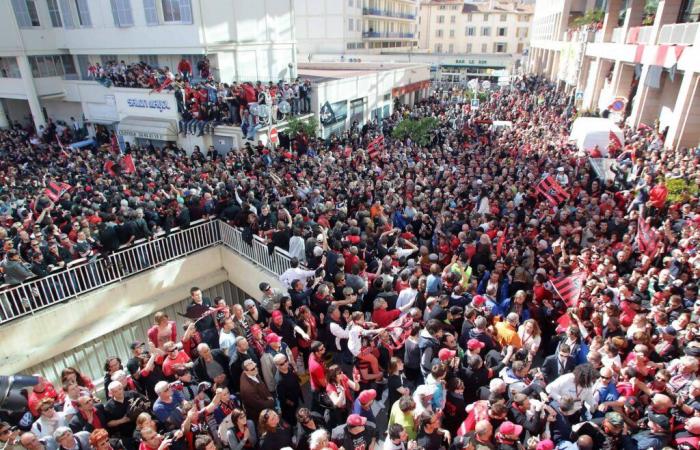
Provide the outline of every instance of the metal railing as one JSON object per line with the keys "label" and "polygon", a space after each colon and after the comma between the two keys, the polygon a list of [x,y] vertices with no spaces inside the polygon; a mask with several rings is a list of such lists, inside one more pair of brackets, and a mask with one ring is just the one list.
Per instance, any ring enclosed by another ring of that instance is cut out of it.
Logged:
{"label": "metal railing", "polygon": [[683,23],[666,25],[662,26],[659,33],[658,42],[659,45],[669,45],[673,44],[684,45],[693,45],[700,26],[700,23]]}
{"label": "metal railing", "polygon": [[291,255],[284,250],[276,246],[270,254],[269,247],[263,238],[254,234],[252,241],[248,242],[244,239],[242,231],[222,221],[220,223],[220,231],[221,243],[225,246],[239,254],[261,268],[277,276],[281,275],[285,271],[290,268]]}
{"label": "metal railing", "polygon": [[363,32],[362,34],[363,38],[414,38],[415,34],[413,33],[408,33],[386,32],[376,32],[373,31],[369,32]]}
{"label": "metal railing", "polygon": [[152,240],[137,242],[106,257],[99,255],[70,262],[67,268],[58,270],[44,277],[30,280],[14,286],[9,286],[0,292],[0,324],[35,312],[105,286],[187,255],[220,242],[220,229],[217,220],[202,220],[192,224],[189,228],[182,230],[175,230],[168,234],[163,233]]}
{"label": "metal railing", "polygon": [[363,15],[370,15],[375,16],[388,17],[402,19],[415,20],[416,16],[415,14],[404,13],[386,10],[375,8],[363,8]]}

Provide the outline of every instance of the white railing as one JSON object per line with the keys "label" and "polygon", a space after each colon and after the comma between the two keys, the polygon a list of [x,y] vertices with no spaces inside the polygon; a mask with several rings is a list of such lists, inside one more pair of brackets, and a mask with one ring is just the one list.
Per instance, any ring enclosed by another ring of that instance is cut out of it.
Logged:
{"label": "white railing", "polygon": [[611,42],[616,43],[624,43],[625,39],[624,31],[623,27],[618,27],[613,29],[611,38]]}
{"label": "white railing", "polygon": [[169,235],[162,233],[153,240],[137,242],[106,257],[98,255],[69,263],[67,268],[56,271],[45,277],[30,280],[15,286],[7,286],[0,293],[0,324],[35,312],[55,304],[67,301],[78,296],[187,255],[220,242],[219,233],[219,221],[203,221],[193,222],[189,228],[183,230],[173,229]]}
{"label": "white railing", "polygon": [[219,222],[220,230],[221,243],[260,267],[275,275],[279,276],[286,270],[292,266],[290,264],[291,256],[284,250],[276,246],[271,254],[269,250],[269,247],[262,237],[254,235],[250,244],[244,239],[242,231],[222,221]]}
{"label": "white railing", "polygon": [[659,45],[693,45],[700,26],[700,23],[680,23],[676,24],[666,25],[662,26],[659,33],[658,42]]}
{"label": "white railing", "polygon": [[645,26],[641,27],[633,27],[629,29],[627,34],[626,41],[627,44],[639,44],[648,45],[652,43],[653,26]]}

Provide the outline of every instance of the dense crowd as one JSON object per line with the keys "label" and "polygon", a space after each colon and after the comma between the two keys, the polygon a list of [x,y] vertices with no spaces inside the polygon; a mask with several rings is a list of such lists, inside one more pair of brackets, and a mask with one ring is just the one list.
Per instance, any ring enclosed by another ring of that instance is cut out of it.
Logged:
{"label": "dense crowd", "polygon": [[191,60],[182,57],[174,73],[169,67],[157,68],[143,62],[127,64],[123,61],[110,61],[103,66],[97,63],[89,67],[88,76],[95,79],[107,87],[113,86],[151,89],[152,92],[173,91],[177,101],[178,112],[180,116],[179,129],[182,134],[195,133],[200,136],[206,132],[213,133],[215,126],[223,124],[240,125],[246,138],[253,139],[262,122],[270,119],[277,120],[287,114],[295,115],[311,113],[311,85],[309,80],[298,79],[288,82],[281,80],[277,83],[248,82],[227,84],[216,81],[207,56],[197,61],[194,69]]}
{"label": "dense crowd", "polygon": [[[700,279],[700,216],[697,197],[670,197],[665,184],[673,178],[699,183],[697,149],[664,150],[662,133],[650,127],[626,129],[624,147],[610,149],[618,157],[613,176],[600,180],[587,158],[566,142],[576,112],[554,86],[538,78],[523,78],[471,111],[442,91],[412,107],[399,105],[381,124],[370,122],[324,141],[312,139],[292,151],[249,145],[220,156],[213,149],[189,155],[173,146],[130,148],[137,173],[108,175],[103,169],[108,152],[83,149],[68,157],[54,143],[32,143],[19,129],[0,133],[2,191],[0,215],[6,282],[9,267],[50,256],[58,245],[67,260],[89,249],[110,253],[117,245],[210,215],[238,226],[249,243],[256,235],[291,253],[292,266],[279,277],[280,288],[261,281],[259,299],[231,305],[223,298],[208,299],[194,286],[184,329],[160,312],[147,336],[131,345],[132,354],[110,357],[105,363],[105,400],[97,401],[94,384],[76,368],[66,367],[57,386],[45,380],[28,391],[28,409],[14,430],[9,423],[0,423],[0,441],[8,450],[167,449],[377,449],[582,449],[700,448],[700,301],[697,296]],[[431,116],[440,121],[427,146],[390,138],[398,121]],[[566,190],[569,198],[555,206],[536,193],[536,185],[549,175]],[[73,185],[56,203],[41,195],[45,177]],[[552,281],[583,273],[585,277],[574,298],[556,290]],[[382,132],[386,145],[371,159],[366,145]],[[493,120],[511,121],[514,127],[494,132],[488,125]],[[637,234],[642,226],[650,237],[642,249]]]}

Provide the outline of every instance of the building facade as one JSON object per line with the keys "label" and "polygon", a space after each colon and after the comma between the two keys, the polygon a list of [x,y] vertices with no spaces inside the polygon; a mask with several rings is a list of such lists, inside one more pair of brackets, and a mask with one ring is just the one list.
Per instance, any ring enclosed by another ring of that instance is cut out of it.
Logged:
{"label": "building facade", "polygon": [[[6,126],[9,119],[34,123],[37,128],[45,123],[47,118],[67,120],[71,117],[91,123],[112,124],[125,118],[124,113],[146,112],[151,108],[125,108],[125,101],[131,98],[133,104],[141,104],[142,92],[125,93],[115,88],[107,88],[88,78],[88,68],[91,64],[123,60],[126,64],[142,61],[157,67],[169,66],[174,72],[181,58],[189,59],[193,67],[206,55],[209,59],[214,77],[224,82],[241,81],[275,81],[295,76],[296,60],[293,8],[291,0],[266,0],[258,2],[239,0],[10,0],[0,3],[0,126]],[[157,116],[168,115],[163,109]]]}
{"label": "building facade", "polygon": [[466,3],[461,0],[431,0],[420,4],[419,47],[430,52],[442,54],[486,55],[490,54],[511,55],[521,55],[528,47],[533,10],[532,5],[514,1],[500,1],[494,0],[475,3]]}
{"label": "building facade", "polygon": [[311,61],[314,54],[378,53],[386,49],[408,49],[417,45],[418,0],[293,0],[298,48],[300,61]]}
{"label": "building facade", "polygon": [[[610,0],[606,2],[562,0],[537,0],[533,39],[528,64],[528,71],[557,81],[574,96],[578,106],[584,110],[597,111],[636,128],[642,123],[651,125],[658,120],[660,129],[666,133],[666,145],[673,148],[695,146],[700,143],[700,91],[698,87],[700,72],[700,0],[664,0],[649,2],[642,0]],[[601,21],[575,26],[575,18],[585,16],[586,12],[601,7],[603,12]]]}

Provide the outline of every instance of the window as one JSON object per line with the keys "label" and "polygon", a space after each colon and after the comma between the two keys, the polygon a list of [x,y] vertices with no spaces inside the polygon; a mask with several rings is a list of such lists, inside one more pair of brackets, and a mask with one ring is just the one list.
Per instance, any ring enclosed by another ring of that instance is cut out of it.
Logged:
{"label": "window", "polygon": [[454,44],[449,44],[448,49],[448,53],[452,54],[453,52],[454,54]]}
{"label": "window", "polygon": [[472,22],[473,18],[473,14],[471,13],[469,13],[467,17],[467,20],[470,22]]}
{"label": "window", "polygon": [[466,46],[466,53],[471,53],[472,51],[472,44],[470,43],[469,42]]}
{"label": "window", "polygon": [[346,46],[346,47],[348,50],[355,49],[355,44],[353,43],[348,43]]}
{"label": "window", "polygon": [[490,27],[482,27],[482,30],[481,35],[484,36],[490,36]]}
{"label": "window", "polygon": [[506,53],[507,51],[507,44],[505,43],[494,43],[494,52],[497,53]]}
{"label": "window", "polygon": [[361,23],[360,19],[356,19],[356,28],[354,28],[358,31],[360,31],[362,30]]}
{"label": "window", "polygon": [[517,48],[517,52],[518,54],[522,54],[524,49],[524,44],[522,43],[518,43]]}
{"label": "window", "polygon": [[450,30],[449,35],[450,38],[454,38],[455,36],[455,32],[454,30]]}
{"label": "window", "polygon": [[146,20],[147,25],[159,25],[158,16],[156,5],[156,0],[143,0],[144,4],[144,9]]}
{"label": "window", "polygon": [[15,57],[0,57],[0,77],[5,78],[21,78],[20,70]]}
{"label": "window", "polygon": [[192,24],[192,12],[190,0],[161,0],[163,15],[163,21],[166,23],[181,23]]}
{"label": "window", "polygon": [[59,0],[59,4],[63,21],[64,28],[68,29],[75,28],[73,16],[72,11],[70,5],[70,0]]}
{"label": "window", "polygon": [[446,6],[444,5],[440,5],[439,8],[439,10],[446,10]]}
{"label": "window", "polygon": [[507,21],[507,14],[500,14],[500,21],[503,22]]}
{"label": "window", "polygon": [[483,19],[485,22],[489,20],[489,15],[490,14],[486,13],[483,15]]}
{"label": "window", "polygon": [[77,13],[78,18],[78,22],[81,27],[89,27],[92,25],[87,0],[75,0],[75,5]]}
{"label": "window", "polygon": [[354,27],[354,21],[351,17],[348,22],[348,29],[349,31],[353,31]]}
{"label": "window", "polygon": [[475,36],[476,34],[476,27],[467,27],[466,30],[466,36]]}
{"label": "window", "polygon": [[503,27],[499,27],[497,30],[497,35],[502,37],[507,35],[507,28]]}
{"label": "window", "polygon": [[72,57],[69,55],[48,55],[44,56],[32,56],[28,57],[33,77],[47,77],[71,75],[76,75],[76,69]]}
{"label": "window", "polygon": [[40,24],[34,0],[12,0],[12,4],[17,22],[18,26],[21,28],[28,28],[41,26]]}
{"label": "window", "polygon": [[53,27],[57,28],[61,28],[63,26],[59,9],[58,0],[47,0],[47,5],[51,21]]}
{"label": "window", "polygon": [[442,44],[435,44],[435,52],[438,53],[442,53]]}
{"label": "window", "polygon": [[529,17],[528,15],[519,15],[518,17],[518,21],[521,22],[527,22]]}
{"label": "window", "polygon": [[133,17],[131,9],[130,0],[110,0],[114,22],[117,27],[129,27],[134,25],[133,21]]}
{"label": "window", "polygon": [[488,48],[486,43],[483,43],[481,49],[481,53],[487,53],[487,48]]}
{"label": "window", "polygon": [[437,16],[437,23],[444,23],[445,21],[445,16],[441,15],[439,16]]}
{"label": "window", "polygon": [[452,24],[456,23],[456,16],[452,15],[450,18],[450,23],[454,23]]}
{"label": "window", "polygon": [[520,29],[519,27],[517,33],[519,38],[527,38],[528,36],[528,34],[529,28],[525,27],[521,27]]}
{"label": "window", "polygon": [[440,38],[444,36],[443,30],[436,30],[436,37]]}

